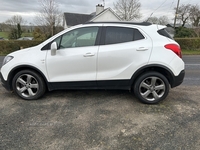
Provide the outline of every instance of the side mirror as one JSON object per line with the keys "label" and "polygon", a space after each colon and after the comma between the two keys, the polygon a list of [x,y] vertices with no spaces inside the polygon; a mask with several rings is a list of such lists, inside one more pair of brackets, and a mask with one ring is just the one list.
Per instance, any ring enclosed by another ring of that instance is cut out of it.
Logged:
{"label": "side mirror", "polygon": [[56,55],[57,47],[57,43],[55,42],[54,41],[51,45],[51,54],[52,56]]}

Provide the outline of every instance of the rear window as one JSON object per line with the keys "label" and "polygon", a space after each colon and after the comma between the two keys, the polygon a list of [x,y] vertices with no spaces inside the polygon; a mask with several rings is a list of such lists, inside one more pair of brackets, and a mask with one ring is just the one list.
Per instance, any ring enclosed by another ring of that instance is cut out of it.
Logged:
{"label": "rear window", "polygon": [[159,30],[158,31],[159,34],[168,38],[173,39],[170,34],[166,31],[166,28]]}

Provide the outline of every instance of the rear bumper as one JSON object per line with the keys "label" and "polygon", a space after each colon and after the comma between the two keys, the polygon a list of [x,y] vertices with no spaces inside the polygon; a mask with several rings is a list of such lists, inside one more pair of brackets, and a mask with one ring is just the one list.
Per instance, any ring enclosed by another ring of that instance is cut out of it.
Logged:
{"label": "rear bumper", "polygon": [[2,75],[0,71],[0,77],[1,83],[4,88],[9,91],[11,91],[11,89],[8,82],[4,80],[3,76]]}
{"label": "rear bumper", "polygon": [[171,88],[173,88],[180,85],[183,81],[185,76],[185,70],[182,70],[178,76],[174,76],[171,84]]}

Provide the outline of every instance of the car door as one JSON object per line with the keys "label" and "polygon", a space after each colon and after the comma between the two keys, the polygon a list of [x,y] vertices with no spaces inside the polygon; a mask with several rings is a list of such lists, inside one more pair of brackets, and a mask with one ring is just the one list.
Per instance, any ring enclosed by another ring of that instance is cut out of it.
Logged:
{"label": "car door", "polygon": [[[104,27],[104,40],[103,45],[100,46],[99,50],[97,68],[98,68],[97,75],[97,80],[100,81],[105,81],[105,80],[108,82],[97,82],[100,87],[101,83],[105,84],[109,84],[110,83],[107,81],[121,80],[121,81],[130,80],[133,74],[137,69],[146,64],[147,64],[151,53],[152,47],[152,43],[151,39],[146,36],[145,34],[140,32],[139,29],[130,27],[111,26],[107,25],[109,26]],[[110,82],[111,84],[115,84],[115,82]]]}
{"label": "car door", "polygon": [[52,57],[50,49],[47,53],[46,62],[46,66],[48,74],[49,80],[51,82],[67,82],[88,81],[95,81],[96,79],[96,70],[97,52],[99,47],[96,43],[98,31],[99,31],[99,27],[83,27],[81,28],[75,29],[66,33],[54,40],[57,44],[58,45],[58,49],[55,56],[53,56]]}

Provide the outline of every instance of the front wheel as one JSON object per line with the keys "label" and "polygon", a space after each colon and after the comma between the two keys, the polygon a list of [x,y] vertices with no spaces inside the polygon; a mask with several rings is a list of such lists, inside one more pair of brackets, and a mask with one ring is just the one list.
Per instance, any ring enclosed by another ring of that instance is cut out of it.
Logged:
{"label": "front wheel", "polygon": [[23,70],[19,72],[14,76],[12,83],[12,86],[13,90],[17,95],[26,100],[34,100],[39,98],[45,93],[46,89],[45,83],[44,82],[40,75],[39,75],[35,72],[31,70]]}
{"label": "front wheel", "polygon": [[134,87],[134,93],[135,95],[141,102],[149,104],[153,104],[157,103],[166,98],[169,92],[169,83],[165,76],[157,72],[149,72],[142,74],[136,81]]}

